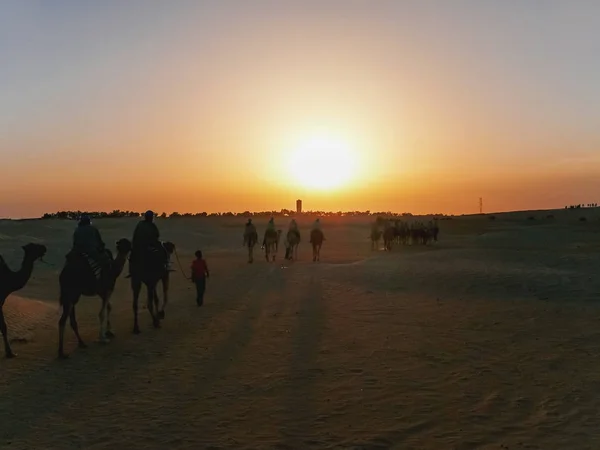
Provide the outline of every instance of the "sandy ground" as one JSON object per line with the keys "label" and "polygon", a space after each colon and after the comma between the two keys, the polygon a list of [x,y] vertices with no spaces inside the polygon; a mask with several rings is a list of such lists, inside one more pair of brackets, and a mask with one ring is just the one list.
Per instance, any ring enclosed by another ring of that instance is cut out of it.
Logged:
{"label": "sandy ground", "polygon": [[[301,244],[299,262],[270,264],[261,259],[248,266],[242,243],[242,221],[187,219],[158,222],[164,238],[175,242],[186,269],[196,248],[203,248],[212,273],[204,308],[196,307],[192,287],[179,272],[173,274],[171,301],[161,330],[152,329],[147,311],[141,311],[142,335],[132,336],[131,296],[127,280],[120,278],[113,298],[116,338],[109,345],[96,344],[99,298],[84,298],[78,309],[81,332],[91,347],[79,351],[73,333],[67,328],[68,361],[56,360],[58,275],[74,223],[55,221],[0,222],[0,253],[14,269],[22,258],[19,246],[31,240],[49,246],[48,265],[37,263],[30,285],[6,301],[7,320],[17,360],[0,360],[0,448],[15,449],[321,448],[600,449],[598,414],[600,402],[600,281],[596,275],[600,261],[600,214],[586,211],[588,222],[579,222],[580,212],[559,212],[553,220],[540,214],[533,221],[522,215],[499,216],[494,222],[480,216],[441,222],[441,241],[432,247],[397,247],[391,253],[370,251],[365,220],[325,221],[326,240],[321,263],[312,264],[307,242]],[[132,235],[134,220],[95,221],[108,243]]]}

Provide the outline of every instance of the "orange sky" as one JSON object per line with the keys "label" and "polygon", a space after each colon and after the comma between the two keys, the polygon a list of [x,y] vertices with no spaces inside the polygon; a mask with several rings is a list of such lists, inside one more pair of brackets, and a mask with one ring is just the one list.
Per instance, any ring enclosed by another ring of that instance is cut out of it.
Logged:
{"label": "orange sky", "polygon": [[[599,64],[589,58],[598,39],[600,7],[593,4],[549,2],[547,8],[488,5],[473,1],[437,2],[436,7],[398,2],[267,2],[177,3],[167,7],[159,1],[107,2],[95,5],[75,3],[53,9],[17,1],[0,5],[0,58],[15,62],[0,74],[0,216],[27,217],[61,209],[103,210],[122,209],[168,211],[235,211],[292,208],[299,196],[307,209],[469,213],[478,211],[478,197],[483,196],[487,211],[563,207],[566,203],[598,202],[600,165],[598,119],[600,115]],[[350,184],[325,192],[295,185],[289,165],[295,148],[317,130],[349,142],[361,161]]]}

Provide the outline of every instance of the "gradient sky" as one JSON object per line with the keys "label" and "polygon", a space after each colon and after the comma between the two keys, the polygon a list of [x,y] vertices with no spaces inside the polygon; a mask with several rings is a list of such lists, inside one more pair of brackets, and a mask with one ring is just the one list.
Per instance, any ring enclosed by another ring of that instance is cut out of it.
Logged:
{"label": "gradient sky", "polygon": [[[371,0],[270,1],[132,0],[2,0],[0,10],[0,216],[27,217],[61,209],[103,210],[122,209],[168,211],[235,211],[292,208],[297,197],[302,197],[307,209],[364,210],[459,213],[477,212],[480,195],[488,211],[560,207],[572,203],[600,201],[600,3],[595,0]],[[361,158],[360,172],[348,188],[319,193],[292,185],[287,166],[294,143],[317,130],[327,130],[352,142]]]}

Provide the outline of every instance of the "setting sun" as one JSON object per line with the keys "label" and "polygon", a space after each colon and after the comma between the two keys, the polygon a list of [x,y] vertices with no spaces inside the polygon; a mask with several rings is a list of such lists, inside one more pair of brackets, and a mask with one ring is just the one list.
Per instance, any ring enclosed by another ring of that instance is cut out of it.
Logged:
{"label": "setting sun", "polygon": [[357,162],[356,150],[347,142],[339,138],[325,135],[318,135],[304,140],[292,150],[291,163],[289,169],[296,182],[303,187],[315,189],[331,189],[340,187],[346,184],[356,176]]}

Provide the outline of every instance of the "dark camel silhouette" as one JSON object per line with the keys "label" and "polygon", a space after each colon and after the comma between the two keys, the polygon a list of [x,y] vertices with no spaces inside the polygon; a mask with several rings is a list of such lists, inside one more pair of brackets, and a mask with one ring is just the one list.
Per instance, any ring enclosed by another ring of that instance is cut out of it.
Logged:
{"label": "dark camel silhouette", "polygon": [[291,229],[287,232],[286,239],[287,244],[286,247],[286,251],[285,260],[293,260],[297,259],[298,247],[301,239],[299,231]]}
{"label": "dark camel silhouette", "polygon": [[319,229],[312,229],[310,237],[310,243],[312,244],[313,254],[313,262],[320,261],[320,252],[323,242],[325,239],[323,232]]}
{"label": "dark camel silhouette", "polygon": [[[147,308],[152,318],[153,326],[160,329],[160,320],[165,318],[165,307],[168,302],[169,274],[164,256],[160,250],[150,249],[137,264],[130,263],[130,269],[131,285],[133,292],[133,301],[134,321],[133,334],[139,334],[140,330],[138,320],[138,302],[142,284],[146,285],[147,293]],[[159,280],[162,284],[163,290],[163,305],[159,311],[159,298],[156,290]],[[171,255],[175,250],[175,245],[169,241],[162,244],[168,254]],[[156,315],[153,309],[156,307]]]}
{"label": "dark camel silhouette", "polygon": [[111,307],[110,298],[114,290],[116,280],[122,272],[128,255],[131,250],[131,244],[129,240],[123,238],[116,242],[117,256],[113,259],[112,254],[107,250],[111,261],[110,265],[104,274],[98,280],[86,256],[71,251],[66,257],[66,262],[59,276],[60,292],[60,302],[62,313],[59,322],[59,338],[58,355],[60,359],[68,357],[64,352],[64,330],[67,318],[70,318],[70,324],[77,338],[79,347],[84,349],[86,345],[79,334],[75,308],[81,296],[99,296],[102,301],[101,309],[99,315],[100,324],[99,341],[106,343],[110,337],[114,337],[111,327],[110,319]]}
{"label": "dark camel silhouette", "polygon": [[392,250],[392,246],[395,236],[395,231],[394,227],[390,224],[386,224],[383,234],[384,248],[385,250],[390,251]]}
{"label": "dark camel silhouette", "polygon": [[371,230],[370,236],[371,244],[371,249],[372,251],[377,250],[379,246],[379,242],[381,238],[382,234],[381,230],[378,229],[380,228],[373,227]]}
{"label": "dark camel silhouette", "polygon": [[243,245],[248,247],[248,263],[253,263],[253,250],[255,246],[258,242],[258,235],[255,229],[244,233],[244,238]]}
{"label": "dark camel silhouette", "polygon": [[3,312],[3,306],[8,296],[12,293],[18,291],[24,287],[30,279],[35,261],[42,258],[45,254],[47,250],[45,246],[40,244],[30,243],[23,246],[24,255],[20,269],[14,272],[9,268],[0,255],[0,330],[4,341],[5,357],[10,358],[17,356],[12,350],[9,343],[7,332],[7,327]]}
{"label": "dark camel silhouette", "polygon": [[275,230],[266,230],[264,237],[265,244],[264,249],[265,247],[265,257],[268,263],[270,260],[274,261],[278,250],[278,246],[281,234],[281,230],[273,231]]}

